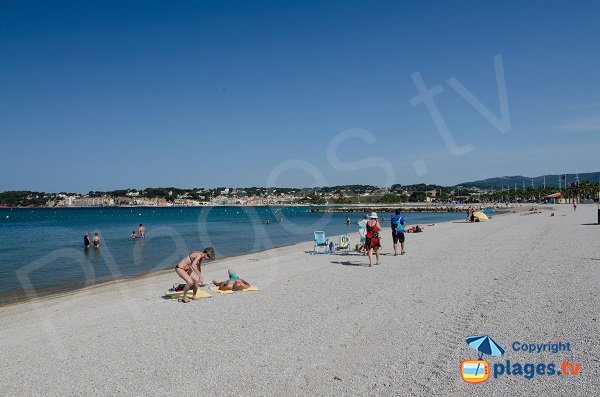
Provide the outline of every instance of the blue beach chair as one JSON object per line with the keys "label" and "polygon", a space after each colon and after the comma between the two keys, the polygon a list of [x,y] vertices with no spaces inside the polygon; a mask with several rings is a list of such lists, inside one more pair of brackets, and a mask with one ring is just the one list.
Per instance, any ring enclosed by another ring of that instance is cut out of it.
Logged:
{"label": "blue beach chair", "polygon": [[322,246],[323,250],[321,253],[323,253],[327,252],[329,243],[328,239],[326,239],[325,232],[323,231],[315,231],[314,234],[314,253],[319,253],[318,248]]}

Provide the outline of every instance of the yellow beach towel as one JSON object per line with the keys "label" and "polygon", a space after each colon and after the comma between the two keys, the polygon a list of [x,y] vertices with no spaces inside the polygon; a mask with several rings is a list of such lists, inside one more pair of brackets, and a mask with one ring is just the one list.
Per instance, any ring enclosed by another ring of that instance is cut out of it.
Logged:
{"label": "yellow beach towel", "polygon": [[221,294],[233,294],[233,291],[231,290],[219,290],[219,287],[215,286],[213,287],[211,287],[210,290],[214,291]]}
{"label": "yellow beach towel", "polygon": [[[181,291],[167,291],[166,295],[170,296],[174,300],[178,300],[183,298],[183,292]],[[211,294],[207,292],[202,290],[198,290],[195,299],[205,298],[209,298],[213,296]],[[187,298],[192,298],[193,294],[193,291],[189,290],[187,294]]]}
{"label": "yellow beach towel", "polygon": [[[219,290],[219,287],[216,286],[209,288],[213,291],[217,292],[221,294],[233,294],[234,291],[230,290]],[[241,290],[242,291],[260,291],[260,289],[254,286],[251,286],[251,287]]]}

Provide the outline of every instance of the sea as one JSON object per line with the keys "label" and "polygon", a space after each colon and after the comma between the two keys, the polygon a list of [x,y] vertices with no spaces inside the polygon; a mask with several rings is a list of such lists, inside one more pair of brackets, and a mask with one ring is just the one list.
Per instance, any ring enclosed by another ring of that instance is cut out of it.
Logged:
{"label": "sea", "polygon": [[[0,304],[10,303],[24,297],[34,297],[81,288],[105,282],[133,277],[174,267],[179,260],[192,250],[200,250],[208,246],[214,247],[217,259],[251,253],[313,240],[313,231],[322,230],[329,236],[358,231],[356,223],[365,214],[339,212],[333,213],[309,212],[312,207],[300,206],[216,207],[145,207],[0,209]],[[405,217],[409,225],[437,223],[465,218],[463,213],[405,213]],[[84,248],[83,237],[86,232],[99,235],[101,239],[100,248]],[[146,227],[146,238],[131,239],[132,232],[137,232],[139,223]],[[387,225],[392,214],[379,213],[385,220],[381,224]],[[347,216],[351,219],[350,225],[346,225]]]}

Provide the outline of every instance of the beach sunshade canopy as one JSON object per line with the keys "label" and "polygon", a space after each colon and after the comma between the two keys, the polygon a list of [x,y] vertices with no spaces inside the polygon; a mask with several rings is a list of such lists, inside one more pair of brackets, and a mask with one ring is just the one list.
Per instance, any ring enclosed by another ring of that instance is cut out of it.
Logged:
{"label": "beach sunshade canopy", "polygon": [[480,352],[480,359],[484,353],[485,354],[493,356],[502,356],[506,350],[504,348],[490,337],[485,335],[479,336],[471,336],[466,338],[466,342],[468,343],[470,347]]}
{"label": "beach sunshade canopy", "polygon": [[559,192],[557,193],[556,193],[544,196],[544,198],[562,198],[562,194],[563,193]]}
{"label": "beach sunshade canopy", "polygon": [[480,211],[477,211],[473,214],[474,218],[479,219],[479,221],[484,221],[489,220],[488,216],[487,215]]}

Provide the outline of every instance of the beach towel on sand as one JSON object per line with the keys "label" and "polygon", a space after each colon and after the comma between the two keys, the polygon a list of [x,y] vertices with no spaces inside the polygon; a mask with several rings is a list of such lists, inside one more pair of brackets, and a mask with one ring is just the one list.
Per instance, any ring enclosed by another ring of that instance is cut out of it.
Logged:
{"label": "beach towel on sand", "polygon": [[[174,300],[178,300],[183,298],[183,292],[181,291],[172,291],[170,290],[166,292],[166,295],[170,296]],[[196,295],[195,297],[196,299],[201,298],[209,298],[213,296],[211,294],[207,292],[202,290],[198,290]],[[187,294],[187,298],[192,298],[193,294],[193,290],[189,290]]]}
{"label": "beach towel on sand", "polygon": [[[219,290],[219,287],[216,286],[209,288],[213,291],[217,292],[221,294],[233,294],[233,292],[237,292],[239,291],[225,290]],[[261,290],[254,286],[251,286],[251,287],[241,290],[242,291],[259,291]]]}

